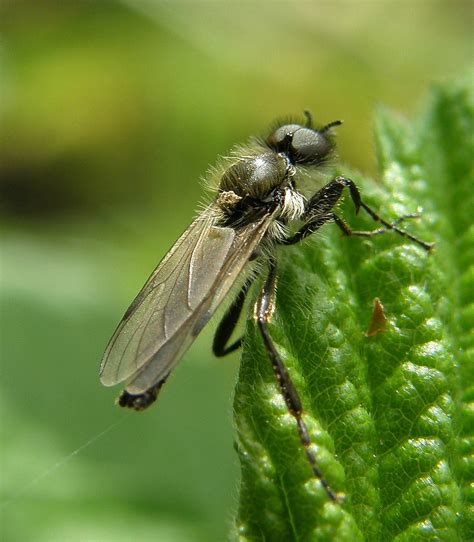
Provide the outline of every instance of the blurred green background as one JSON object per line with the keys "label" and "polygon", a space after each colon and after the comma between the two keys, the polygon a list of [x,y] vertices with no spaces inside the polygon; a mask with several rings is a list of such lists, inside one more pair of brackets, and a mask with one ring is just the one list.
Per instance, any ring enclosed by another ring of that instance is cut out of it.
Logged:
{"label": "blurred green background", "polygon": [[238,463],[233,451],[232,392],[238,368],[238,356],[216,361],[209,350],[213,324],[186,355],[153,408],[142,414],[124,412],[113,405],[119,390],[102,388],[98,380],[98,365],[103,350],[119,318],[156,263],[190,221],[203,194],[200,179],[217,156],[252,134],[262,133],[275,118],[310,108],[321,123],[341,118],[346,122],[339,132],[339,155],[345,163],[377,175],[370,131],[374,106],[381,102],[408,115],[417,109],[430,83],[457,77],[472,60],[472,3],[409,1],[290,2],[24,1],[3,1],[0,11],[0,124],[1,297],[1,541],[221,541],[227,538],[238,499]]}

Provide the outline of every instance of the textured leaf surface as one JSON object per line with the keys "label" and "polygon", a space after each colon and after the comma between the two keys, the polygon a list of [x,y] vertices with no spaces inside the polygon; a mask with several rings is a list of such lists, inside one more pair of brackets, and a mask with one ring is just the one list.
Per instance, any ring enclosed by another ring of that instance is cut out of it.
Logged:
{"label": "textured leaf surface", "polygon": [[[236,526],[238,538],[243,541],[335,540],[339,541],[376,540],[472,540],[473,472],[473,415],[474,229],[472,225],[474,210],[472,166],[473,98],[463,83],[435,89],[424,114],[412,124],[382,109],[377,113],[376,141],[382,181],[380,186],[353,175],[367,202],[389,219],[423,208],[422,220],[404,223],[405,228],[426,240],[437,242],[433,255],[391,233],[371,239],[342,238],[336,226],[327,225],[316,238],[299,246],[281,249],[277,311],[271,326],[272,337],[302,398],[313,448],[322,471],[333,489],[345,497],[342,505],[330,502],[318,482],[313,479],[296,431],[295,422],[285,407],[257,330],[249,320],[234,410],[238,433],[237,447],[242,467],[241,493]],[[375,297],[382,301],[388,321],[385,331],[367,338]],[[348,197],[339,211],[355,229],[372,229],[377,226],[366,217],[355,216]]]}

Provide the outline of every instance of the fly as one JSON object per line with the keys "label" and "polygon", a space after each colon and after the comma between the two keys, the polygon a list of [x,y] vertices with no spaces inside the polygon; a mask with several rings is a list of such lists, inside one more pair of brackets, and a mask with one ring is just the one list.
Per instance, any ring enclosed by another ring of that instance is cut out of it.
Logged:
{"label": "fly", "polygon": [[[297,391],[270,336],[268,325],[274,312],[277,275],[276,246],[298,243],[328,223],[335,223],[346,236],[372,237],[391,231],[412,241],[430,252],[434,245],[420,240],[398,226],[400,222],[417,215],[403,216],[391,224],[362,201],[359,190],[353,181],[343,176],[336,177],[307,199],[296,187],[302,167],[318,169],[332,157],[335,149],[334,130],[342,121],[335,121],[319,128],[314,127],[311,114],[306,111],[304,124],[279,124],[265,140],[253,140],[248,147],[237,149],[222,170],[215,199],[192,223],[162,260],[128,309],[106,348],[100,368],[101,383],[108,387],[125,381],[125,388],[118,399],[118,405],[140,411],[151,405],[174,367],[211,317],[232,287],[238,282],[251,261],[261,262],[259,269],[267,268],[267,275],[254,307],[253,316],[272,364],[275,376],[288,409],[294,418],[299,436],[314,476],[319,480],[330,499],[337,502],[338,497],[325,479],[310,447],[310,437],[302,416],[303,408]],[[243,337],[228,344],[239,319],[248,291],[257,274],[253,272],[243,283],[237,295],[218,326],[213,343],[213,351],[216,356],[223,356],[239,348]],[[355,231],[333,211],[345,188],[349,192],[357,214],[361,208],[381,227],[370,231]],[[295,221],[302,223],[295,233],[289,233],[288,226]]]}

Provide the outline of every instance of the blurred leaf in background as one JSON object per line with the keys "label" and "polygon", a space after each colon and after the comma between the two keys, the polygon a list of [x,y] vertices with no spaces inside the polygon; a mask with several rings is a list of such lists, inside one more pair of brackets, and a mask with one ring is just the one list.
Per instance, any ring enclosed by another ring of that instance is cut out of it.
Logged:
{"label": "blurred leaf in background", "polygon": [[[6,0],[0,8],[0,182],[2,303],[1,307],[2,419],[2,534],[7,541],[115,541],[135,539],[172,541],[223,540],[229,531],[237,499],[237,461],[232,448],[231,396],[239,358],[217,362],[210,353],[211,328],[193,347],[161,395],[159,403],[144,415],[126,414],[113,407],[114,391],[100,387],[97,374],[101,353],[119,317],[152,268],[191,219],[203,194],[199,180],[215,157],[252,134],[262,133],[275,117],[299,113],[308,106],[320,122],[344,118],[339,139],[339,154],[353,167],[376,173],[371,136],[372,109],[378,101],[406,113],[413,112],[431,81],[449,79],[460,73],[472,57],[469,3],[339,2],[43,2]],[[76,454],[68,456],[118,421],[109,431]]]}

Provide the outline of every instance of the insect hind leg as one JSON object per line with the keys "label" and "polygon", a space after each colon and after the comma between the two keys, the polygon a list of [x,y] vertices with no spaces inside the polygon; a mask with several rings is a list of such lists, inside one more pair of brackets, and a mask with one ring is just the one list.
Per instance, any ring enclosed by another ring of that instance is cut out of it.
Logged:
{"label": "insect hind leg", "polygon": [[272,341],[268,329],[267,325],[270,320],[274,310],[274,302],[276,290],[276,263],[272,258],[269,262],[269,274],[262,290],[256,302],[254,316],[273,368],[274,373],[289,412],[294,418],[296,422],[300,441],[303,446],[314,476],[319,480],[330,500],[334,502],[338,502],[338,498],[335,492],[331,488],[319,467],[315,456],[310,447],[311,443],[308,430],[302,416],[303,412],[302,404],[298,393],[281,358]]}

